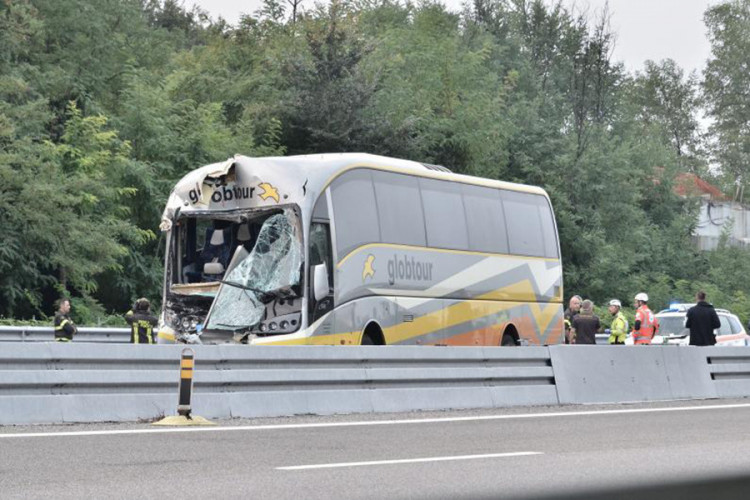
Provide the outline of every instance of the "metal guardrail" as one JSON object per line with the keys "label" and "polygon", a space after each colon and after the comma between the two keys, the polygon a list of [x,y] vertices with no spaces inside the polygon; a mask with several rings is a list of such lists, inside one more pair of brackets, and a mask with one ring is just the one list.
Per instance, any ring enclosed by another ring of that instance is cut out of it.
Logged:
{"label": "metal guardrail", "polygon": [[[44,342],[54,340],[53,327],[15,326],[0,326],[0,342]],[[108,327],[78,327],[78,333],[74,338],[74,342],[120,343],[128,343],[130,339],[130,328]],[[596,345],[608,345],[609,334],[601,333],[596,333]]]}
{"label": "metal guardrail", "polygon": [[[623,348],[619,346],[479,347],[390,346],[250,346],[228,345],[195,346],[194,413],[209,418],[255,417],[314,414],[361,413],[514,406],[622,402],[729,397],[750,397],[750,356],[746,347],[691,347],[653,346],[649,348]],[[175,413],[181,345],[126,345],[95,343],[9,342],[0,347],[0,424],[148,420]]]}
{"label": "metal guardrail", "polygon": [[[54,337],[53,327],[13,326],[0,326],[0,342],[39,342],[52,341]],[[78,333],[74,338],[74,342],[120,343],[128,343],[130,339],[130,328],[106,327],[78,327]],[[608,345],[609,334],[596,334],[596,345]]]}
{"label": "metal guardrail", "polygon": [[[192,403],[194,414],[210,418],[257,417],[285,415],[390,412],[456,408],[486,408],[517,405],[552,405],[558,402],[554,376],[548,349],[543,347],[501,348],[458,347],[370,346],[361,347],[321,346],[258,347],[238,345],[193,346],[195,353],[194,389]],[[175,412],[182,345],[130,345],[74,344],[50,342],[4,344],[0,350],[0,425],[19,423],[122,421],[147,420]]]}
{"label": "metal guardrail", "polygon": [[[0,326],[0,342],[49,342],[54,340],[54,328],[51,326],[47,327],[43,326]],[[128,328],[106,327],[79,327],[77,334],[73,337],[73,342],[100,343],[129,343],[131,330]]]}

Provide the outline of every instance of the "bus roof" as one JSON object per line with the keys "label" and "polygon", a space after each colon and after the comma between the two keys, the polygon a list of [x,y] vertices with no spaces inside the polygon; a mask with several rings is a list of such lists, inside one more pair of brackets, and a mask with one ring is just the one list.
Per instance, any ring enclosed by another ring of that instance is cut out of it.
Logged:
{"label": "bus roof", "polygon": [[178,182],[171,194],[163,215],[162,230],[168,230],[178,213],[185,214],[210,210],[229,210],[271,207],[275,205],[292,204],[311,207],[318,196],[337,176],[348,170],[364,167],[444,180],[538,194],[547,196],[543,188],[453,173],[443,167],[406,160],[362,153],[330,153],[281,157],[249,157],[237,155],[223,162],[204,166],[188,173]]}

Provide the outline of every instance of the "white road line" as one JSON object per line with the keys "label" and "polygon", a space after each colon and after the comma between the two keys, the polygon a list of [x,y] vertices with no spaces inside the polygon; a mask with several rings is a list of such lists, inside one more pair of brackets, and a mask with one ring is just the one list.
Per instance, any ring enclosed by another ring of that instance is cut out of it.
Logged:
{"label": "white road line", "polygon": [[512,457],[536,455],[541,455],[543,452],[514,452],[510,453],[503,453],[474,455],[452,456],[405,459],[386,460],[358,462],[322,464],[293,466],[277,467],[276,470],[300,470],[319,469],[349,467],[380,465],[432,462],[468,460],[492,458]]}
{"label": "white road line", "polygon": [[291,424],[280,424],[241,426],[153,428],[120,430],[21,433],[12,433],[0,434],[0,439],[43,437],[107,436],[112,435],[153,434],[207,432],[255,431],[274,430],[326,428],[392,425],[405,425],[481,421],[526,419],[541,418],[557,418],[604,415],[654,413],[690,411],[701,411],[735,409],[745,409],[750,408],[750,403],[740,404],[712,405],[678,407],[644,408],[538,413],[501,415],[492,415],[460,417],[427,418],[419,419],[359,421]]}

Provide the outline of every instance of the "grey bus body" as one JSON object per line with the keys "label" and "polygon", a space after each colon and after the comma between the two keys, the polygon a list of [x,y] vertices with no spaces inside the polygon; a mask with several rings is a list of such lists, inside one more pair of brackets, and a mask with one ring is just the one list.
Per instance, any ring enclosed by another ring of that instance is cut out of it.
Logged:
{"label": "grey bus body", "polygon": [[240,156],[190,172],[175,186],[163,215],[162,228],[167,234],[163,310],[159,332],[161,341],[234,342],[277,345],[308,344],[348,345],[361,344],[459,345],[554,344],[562,341],[562,273],[556,227],[548,196],[541,188],[454,174],[441,167],[365,154],[329,154],[272,158],[252,158]]}

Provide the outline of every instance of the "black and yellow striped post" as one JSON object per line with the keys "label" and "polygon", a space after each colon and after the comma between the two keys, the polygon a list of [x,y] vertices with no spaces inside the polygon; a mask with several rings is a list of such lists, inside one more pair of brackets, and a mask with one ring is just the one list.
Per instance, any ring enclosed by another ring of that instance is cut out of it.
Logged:
{"label": "black and yellow striped post", "polygon": [[194,362],[195,354],[192,348],[186,348],[182,350],[181,359],[181,364],[179,390],[179,396],[177,410],[178,414],[189,419],[191,418],[191,398],[193,382]]}
{"label": "black and yellow striped post", "polygon": [[174,416],[166,417],[152,425],[178,426],[199,425],[214,425],[213,423],[202,417],[192,415],[191,399],[193,384],[193,377],[195,365],[195,353],[193,349],[189,348],[184,348],[181,353],[180,370],[180,377],[178,393],[178,403],[177,410],[178,416]]}

